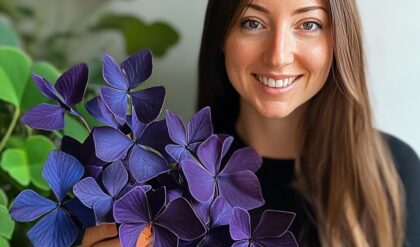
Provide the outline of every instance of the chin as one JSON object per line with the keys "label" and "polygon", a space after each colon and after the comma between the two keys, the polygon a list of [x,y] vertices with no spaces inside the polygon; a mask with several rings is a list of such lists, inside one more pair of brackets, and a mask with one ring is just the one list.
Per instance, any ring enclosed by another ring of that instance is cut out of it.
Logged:
{"label": "chin", "polygon": [[257,109],[258,113],[263,117],[269,119],[280,119],[285,118],[291,115],[294,109],[290,108],[278,107],[271,109]]}

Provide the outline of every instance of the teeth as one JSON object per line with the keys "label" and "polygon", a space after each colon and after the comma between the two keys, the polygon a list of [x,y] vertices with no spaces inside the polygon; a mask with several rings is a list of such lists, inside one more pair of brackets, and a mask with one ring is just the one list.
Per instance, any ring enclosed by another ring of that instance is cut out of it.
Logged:
{"label": "teeth", "polygon": [[286,87],[292,84],[296,78],[296,77],[285,78],[285,79],[280,80],[276,80],[272,78],[269,78],[258,75],[257,78],[260,82],[269,87],[278,88]]}

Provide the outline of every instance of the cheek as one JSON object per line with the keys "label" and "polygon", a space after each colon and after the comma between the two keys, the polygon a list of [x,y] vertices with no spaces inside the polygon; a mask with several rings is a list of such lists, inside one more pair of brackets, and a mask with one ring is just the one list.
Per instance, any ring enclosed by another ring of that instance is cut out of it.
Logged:
{"label": "cheek", "polygon": [[312,78],[318,80],[322,85],[327,78],[331,65],[332,61],[333,53],[332,45],[330,41],[326,39],[323,39],[305,44],[304,48],[301,54],[302,62],[306,69],[310,71]]}

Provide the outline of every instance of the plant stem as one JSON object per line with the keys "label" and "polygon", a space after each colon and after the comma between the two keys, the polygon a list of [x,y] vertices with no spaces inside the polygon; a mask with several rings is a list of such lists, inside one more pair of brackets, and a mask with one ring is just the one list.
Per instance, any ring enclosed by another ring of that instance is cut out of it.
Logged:
{"label": "plant stem", "polygon": [[6,144],[6,143],[13,131],[16,125],[18,119],[20,115],[20,109],[16,107],[12,120],[7,130],[0,143],[0,154],[1,152]]}
{"label": "plant stem", "polygon": [[85,119],[81,116],[80,119],[90,134],[91,130],[88,124]]}

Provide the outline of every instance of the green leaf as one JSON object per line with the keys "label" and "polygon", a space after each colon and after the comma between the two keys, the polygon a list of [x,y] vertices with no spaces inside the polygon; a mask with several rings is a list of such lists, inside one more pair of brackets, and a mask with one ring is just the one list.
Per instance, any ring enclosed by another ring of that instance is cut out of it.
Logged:
{"label": "green leaf", "polygon": [[0,247],[10,247],[9,243],[8,242],[8,241],[1,237],[0,238]]}
{"label": "green leaf", "polygon": [[37,187],[44,190],[49,190],[49,186],[44,180],[42,176],[42,169],[50,151],[56,148],[53,142],[49,139],[44,136],[31,136],[26,140],[25,147],[29,165],[31,182]]}
{"label": "green leaf", "polygon": [[1,188],[0,190],[0,205],[4,205],[6,208],[8,205],[8,199],[6,194]]}
{"label": "green leaf", "polygon": [[65,122],[64,135],[66,135],[74,138],[80,142],[83,143],[89,133],[88,132],[84,126],[83,124],[82,124],[77,120],[73,117],[71,117],[66,114],[65,117]]}
{"label": "green leaf", "polygon": [[1,162],[0,166],[13,178],[20,184],[24,186],[29,185],[30,179],[30,172],[27,159],[25,150],[12,148],[5,150],[2,156]]}
{"label": "green leaf", "polygon": [[6,144],[6,147],[11,148],[22,148],[24,145],[25,140],[20,136],[18,136],[12,135],[8,140]]}
{"label": "green leaf", "polygon": [[[46,102],[53,102],[43,95],[33,81],[31,76],[29,77],[26,86],[25,90],[23,94],[23,99],[26,99],[21,102],[21,110],[26,111],[30,108],[38,104]],[[32,72],[37,74],[43,77],[54,84],[61,74],[59,70],[55,67],[49,63],[45,62],[35,62],[32,67]]]}
{"label": "green leaf", "polygon": [[14,221],[10,217],[8,209],[5,206],[1,205],[0,206],[0,223],[1,221],[0,228],[0,236],[1,236],[7,239],[10,239],[13,233],[15,225]]}
{"label": "green leaf", "polygon": [[15,48],[3,46],[4,47],[0,47],[0,99],[4,100],[11,103],[17,107],[20,107],[20,103],[30,74],[30,70],[32,63],[31,59],[23,52],[20,50]]}
{"label": "green leaf", "polygon": [[0,45],[18,47],[19,43],[18,36],[16,32],[9,26],[1,22],[0,23]]}
{"label": "green leaf", "polygon": [[126,43],[126,49],[128,54],[131,54],[141,49],[150,48],[156,57],[160,57],[164,55],[170,47],[176,44],[179,39],[179,35],[173,27],[163,22],[156,22],[149,25],[136,17],[124,15],[107,14],[101,18],[96,28],[101,29],[116,29],[120,31],[124,34]]}

